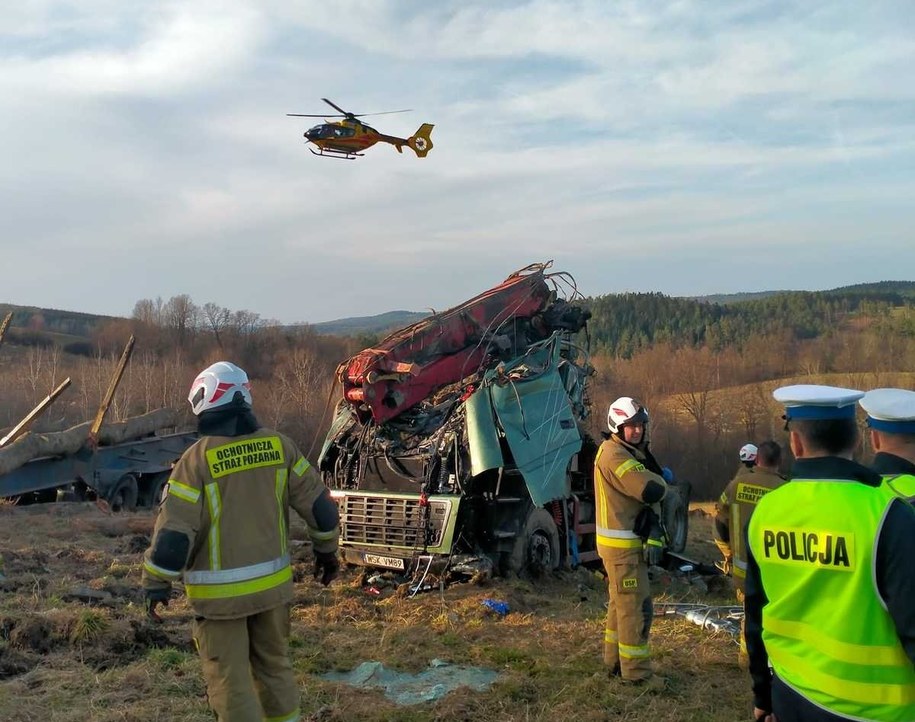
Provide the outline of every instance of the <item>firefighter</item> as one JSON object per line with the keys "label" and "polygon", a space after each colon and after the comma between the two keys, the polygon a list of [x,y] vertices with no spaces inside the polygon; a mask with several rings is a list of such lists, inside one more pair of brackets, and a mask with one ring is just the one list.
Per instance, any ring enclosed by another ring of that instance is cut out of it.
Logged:
{"label": "firefighter", "polygon": [[658,507],[668,488],[661,468],[649,450],[648,410],[632,397],[621,397],[612,403],[608,412],[609,435],[598,450],[595,461],[594,483],[597,502],[597,538],[598,550],[608,577],[609,602],[604,634],[603,658],[612,676],[659,689],[665,687],[665,679],[653,675],[650,659],[649,634],[653,613],[647,566],[660,563],[665,548]]}
{"label": "firefighter", "polygon": [[196,617],[193,636],[201,657],[209,704],[220,722],[292,722],[299,719],[299,693],[288,653],[292,575],[288,545],[289,506],[306,520],[316,559],[314,573],[326,587],[335,577],[339,568],[336,554],[339,532],[338,511],[322,481],[288,437],[260,426],[251,410],[250,384],[246,373],[234,364],[219,361],[201,372],[191,386],[189,398],[202,438],[187,450],[174,467],[157,518],[151,545],[144,558],[143,582],[148,612],[155,620],[157,605],[167,606],[172,583],[183,576],[186,594]]}
{"label": "firefighter", "polygon": [[[724,558],[720,568],[733,577],[738,604],[743,604],[746,569],[746,554],[743,542],[744,529],[758,502],[765,494],[783,484],[786,479],[778,471],[781,460],[781,448],[776,442],[769,440],[758,445],[746,444],[739,450],[739,457],[743,464],[735,477],[727,486],[718,500],[713,528],[714,540]],[[738,659],[739,665],[744,669],[748,664],[742,621]]]}
{"label": "firefighter", "polygon": [[887,487],[879,474],[853,461],[859,438],[854,409],[863,392],[826,386],[804,385],[777,388],[773,397],[785,406],[790,447],[796,459],[788,482],[761,498],[748,526],[748,563],[745,590],[746,628],[756,719],[776,718],[780,722],[829,722],[841,720],[909,722],[915,719],[915,575],[911,574],[911,560],[915,554],[915,510]]}
{"label": "firefighter", "polygon": [[891,387],[868,391],[859,403],[868,415],[867,423],[869,428],[871,444],[876,453],[871,468],[881,474],[889,486],[897,493],[911,502],[915,502],[915,392]]}

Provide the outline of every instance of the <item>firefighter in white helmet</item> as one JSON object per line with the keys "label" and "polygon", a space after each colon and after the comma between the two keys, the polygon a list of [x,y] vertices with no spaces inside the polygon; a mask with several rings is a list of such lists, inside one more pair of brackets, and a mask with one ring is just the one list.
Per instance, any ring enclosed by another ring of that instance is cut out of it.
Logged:
{"label": "firefighter in white helmet", "polygon": [[156,606],[168,604],[172,583],[183,577],[187,597],[196,617],[194,636],[202,662],[209,704],[220,722],[248,722],[265,719],[277,722],[293,722],[300,718],[299,692],[288,653],[292,575],[288,545],[289,506],[307,521],[316,559],[314,573],[325,586],[335,578],[339,567],[336,555],[339,532],[338,510],[317,473],[286,435],[261,427],[252,413],[249,379],[243,370],[229,362],[217,362],[200,373],[191,386],[189,398],[202,438],[187,450],[174,467],[157,518],[151,545],[144,558],[143,583],[149,615],[157,619]]}
{"label": "firefighter in white helmet", "polygon": [[[724,559],[717,566],[733,578],[738,603],[742,605],[744,600],[744,583],[747,566],[747,558],[744,536],[746,526],[759,501],[764,495],[786,483],[786,479],[779,471],[782,453],[781,447],[776,441],[768,440],[757,445],[747,443],[739,451],[739,458],[742,463],[735,476],[724,489],[716,504],[716,513],[712,528],[714,541]],[[745,636],[742,630],[739,643],[738,663],[741,668],[746,668],[748,664]],[[745,626],[742,619],[741,630]]]}
{"label": "firefighter in white helmet", "polygon": [[662,469],[649,450],[648,410],[632,397],[621,397],[610,405],[608,416],[609,438],[599,447],[595,461],[594,483],[597,502],[597,538],[598,550],[608,576],[609,600],[604,635],[603,658],[612,675],[637,683],[645,683],[654,688],[663,688],[666,680],[653,675],[648,640],[653,613],[648,574],[648,565],[660,563],[665,547],[658,506],[668,489]]}

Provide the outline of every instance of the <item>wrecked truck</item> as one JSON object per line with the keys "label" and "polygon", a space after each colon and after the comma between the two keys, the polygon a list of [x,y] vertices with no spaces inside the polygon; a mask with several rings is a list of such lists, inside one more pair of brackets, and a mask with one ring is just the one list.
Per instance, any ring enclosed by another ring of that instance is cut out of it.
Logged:
{"label": "wrecked truck", "polygon": [[580,345],[591,313],[576,301],[583,300],[568,273],[548,273],[552,262],[528,266],[510,275],[503,283],[456,307],[428,317],[393,334],[342,363],[336,372],[343,392],[317,464],[341,512],[341,553],[348,563],[396,570],[405,574],[436,566],[472,574],[540,574],[557,568],[597,562],[593,466],[598,444],[583,427],[589,414],[588,379],[592,372],[587,348]]}

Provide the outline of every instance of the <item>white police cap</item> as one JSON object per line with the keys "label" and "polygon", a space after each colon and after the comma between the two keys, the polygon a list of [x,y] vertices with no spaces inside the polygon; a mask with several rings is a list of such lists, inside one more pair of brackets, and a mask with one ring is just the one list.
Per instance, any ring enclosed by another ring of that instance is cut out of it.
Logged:
{"label": "white police cap", "polygon": [[891,388],[881,388],[872,390],[866,393],[859,403],[868,415],[868,426],[879,431],[884,431],[890,433],[898,433],[915,434],[915,392],[907,390]]}
{"label": "white police cap", "polygon": [[785,419],[790,420],[855,418],[855,403],[864,396],[864,392],[856,390],[822,385],[801,384],[777,388],[773,393],[774,399],[786,407]]}

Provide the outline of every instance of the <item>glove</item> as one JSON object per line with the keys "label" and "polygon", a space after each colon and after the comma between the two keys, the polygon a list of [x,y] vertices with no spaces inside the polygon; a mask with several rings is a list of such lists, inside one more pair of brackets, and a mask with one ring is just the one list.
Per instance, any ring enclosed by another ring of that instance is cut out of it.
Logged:
{"label": "glove", "polygon": [[666,549],[665,537],[662,525],[658,516],[652,512],[650,516],[650,520],[647,537],[644,541],[643,552],[644,559],[649,566],[660,566],[663,561]]}
{"label": "glove", "polygon": [[315,551],[315,563],[313,575],[316,580],[320,579],[321,584],[326,587],[338,576],[339,568],[339,563],[336,552],[319,552]]}
{"label": "glove", "polygon": [[160,605],[164,607],[168,607],[171,591],[171,587],[161,589],[148,589],[144,590],[145,598],[145,606],[147,614],[153,621],[161,622],[162,620],[155,609]]}
{"label": "glove", "polygon": [[663,561],[665,550],[663,540],[658,538],[649,537],[643,548],[643,555],[644,559],[649,566],[660,566]]}
{"label": "glove", "polygon": [[662,468],[662,476],[665,482],[669,484],[674,484],[674,475],[671,469],[666,466]]}

